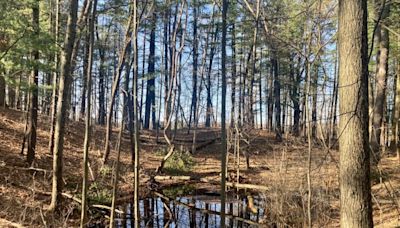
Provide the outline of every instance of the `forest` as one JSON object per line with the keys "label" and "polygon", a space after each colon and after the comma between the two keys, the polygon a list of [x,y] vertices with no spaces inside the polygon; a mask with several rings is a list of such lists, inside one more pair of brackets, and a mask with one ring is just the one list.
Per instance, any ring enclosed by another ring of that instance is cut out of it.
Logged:
{"label": "forest", "polygon": [[18,0],[12,1],[0,0],[0,227],[275,227],[279,228],[298,227],[400,227],[400,0]]}

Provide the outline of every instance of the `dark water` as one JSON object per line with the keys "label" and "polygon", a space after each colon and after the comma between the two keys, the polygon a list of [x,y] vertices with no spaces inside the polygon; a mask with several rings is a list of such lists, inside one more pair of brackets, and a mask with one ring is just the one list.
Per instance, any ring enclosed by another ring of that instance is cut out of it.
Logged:
{"label": "dark water", "polygon": [[[180,196],[167,196],[173,200],[168,201],[163,197],[154,196],[146,198],[140,201],[140,210],[141,218],[140,227],[195,227],[204,228],[219,227],[221,218],[219,214],[221,207],[219,195],[215,193],[200,193],[189,195],[180,192]],[[228,227],[258,227],[257,223],[263,219],[264,213],[263,201],[259,196],[247,194],[243,195],[228,194],[226,206],[226,223]],[[133,210],[130,203],[119,207],[125,211],[125,215],[120,215],[116,222],[117,227],[133,227]],[[250,201],[254,201],[254,205]]]}

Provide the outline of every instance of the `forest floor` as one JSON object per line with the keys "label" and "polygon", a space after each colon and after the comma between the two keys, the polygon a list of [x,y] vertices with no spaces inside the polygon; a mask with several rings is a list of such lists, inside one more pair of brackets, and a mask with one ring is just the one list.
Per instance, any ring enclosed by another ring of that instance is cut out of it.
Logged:
{"label": "forest floor", "polygon": [[[80,205],[72,199],[64,199],[61,210],[56,214],[49,214],[46,209],[50,202],[52,157],[48,150],[49,120],[46,116],[39,116],[38,131],[38,138],[34,168],[27,167],[24,156],[20,155],[24,128],[24,112],[0,108],[0,227],[26,226],[35,227],[72,227],[79,224]],[[240,182],[261,186],[265,186],[269,189],[263,193],[268,202],[265,209],[268,213],[266,220],[274,220],[295,227],[302,227],[306,217],[308,150],[308,146],[303,139],[285,136],[283,142],[277,142],[272,134],[266,131],[254,130],[249,133],[251,139],[249,147],[243,149],[249,154],[250,168],[246,170],[245,159],[241,153]],[[320,143],[312,148],[311,172],[312,194],[312,214],[315,227],[339,227],[339,217],[338,150],[328,150]],[[400,166],[396,157],[389,153],[382,160],[377,171],[372,172],[372,183],[374,211],[374,222],[377,227],[399,227],[400,181]],[[220,141],[209,141],[218,137],[218,131],[214,129],[209,130],[201,129],[197,131],[197,140],[206,143],[188,158],[167,164],[164,176],[189,176],[195,179],[207,178],[208,183],[200,183],[195,180],[189,181],[204,188],[219,189],[212,181],[218,182],[220,178]],[[89,192],[91,203],[109,205],[111,196],[112,182],[112,166],[116,158],[116,153],[113,149],[107,166],[102,166],[101,157],[105,132],[104,127],[94,126],[90,154],[91,180]],[[67,127],[64,150],[64,192],[80,199],[82,176],[82,157],[84,133],[84,123],[70,121]],[[148,194],[149,189],[147,180],[154,175],[166,149],[164,144],[156,144],[154,138],[157,132],[149,131],[141,131],[142,138],[140,160],[141,196]],[[133,179],[129,139],[127,133],[123,138],[118,202],[124,201],[132,193]],[[234,182],[236,172],[231,154],[229,158],[228,177]],[[193,137],[182,130],[178,132],[175,140],[185,142]],[[159,182],[160,188],[183,180],[168,180]],[[112,146],[114,149],[118,128],[114,127]],[[183,143],[177,150],[188,150]]]}

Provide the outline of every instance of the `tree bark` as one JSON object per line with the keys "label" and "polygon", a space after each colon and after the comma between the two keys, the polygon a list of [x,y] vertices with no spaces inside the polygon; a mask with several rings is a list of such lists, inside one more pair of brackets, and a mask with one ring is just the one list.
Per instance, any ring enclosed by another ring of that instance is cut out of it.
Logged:
{"label": "tree bark", "polygon": [[118,188],[119,174],[120,159],[121,149],[121,145],[122,137],[125,126],[125,120],[127,116],[126,114],[127,100],[125,98],[124,103],[122,110],[122,116],[121,125],[119,131],[117,145],[117,160],[114,167],[113,183],[112,198],[112,202],[110,216],[110,220],[109,227],[111,228],[115,227],[115,218],[116,200]]}
{"label": "tree bark", "polygon": [[339,29],[338,33],[339,55],[339,86],[340,136],[339,141],[340,163],[340,226],[344,228],[351,227],[373,227],[370,178],[370,158],[368,138],[368,58],[367,53],[368,49],[367,38],[367,0],[339,0]]}
{"label": "tree bark", "polygon": [[[99,54],[99,86],[98,84],[99,89],[98,104],[99,102],[98,117],[98,122],[101,126],[105,124],[106,114],[105,106],[106,101],[105,97],[106,89],[106,85],[105,80],[106,74],[105,63],[106,59],[105,55],[105,51],[103,48],[103,44],[99,44],[98,50]],[[97,40],[100,42],[98,31],[96,25],[96,32]],[[107,42],[107,41],[108,40],[104,41]]]}
{"label": "tree bark", "polygon": [[[143,114],[142,116],[143,110],[143,102],[144,92],[145,82],[147,81],[147,77],[145,77],[145,73],[146,57],[146,21],[144,21],[143,42],[143,46],[142,65],[142,70],[141,85],[140,102],[139,106],[140,108],[139,119],[140,123],[144,125],[143,122]],[[147,100],[147,97],[146,98]]]}
{"label": "tree bark", "polygon": [[311,136],[314,140],[317,136],[317,102],[318,82],[319,64],[317,63],[313,63],[315,64],[311,64],[315,67],[314,72],[312,72],[311,81],[311,94],[312,98],[311,123],[312,121],[311,128]]}
{"label": "tree bark", "polygon": [[395,127],[394,135],[395,139],[394,141],[396,146],[396,150],[397,158],[400,164],[400,148],[399,135],[399,131],[400,125],[399,127],[400,121],[399,122],[400,114],[400,57],[397,57],[397,63],[396,82],[396,89],[395,94],[396,92],[395,99],[395,113],[394,120],[393,124]]}
{"label": "tree bark", "polygon": [[88,37],[89,35],[88,43],[89,41],[87,53],[88,60],[87,64],[86,77],[86,84],[87,88],[85,92],[86,92],[86,102],[85,125],[85,133],[83,155],[83,176],[82,191],[81,220],[80,227],[86,227],[87,223],[87,211],[88,205],[87,198],[88,184],[89,154],[89,150],[91,138],[91,105],[92,83],[92,68],[93,64],[94,40],[94,25],[96,18],[97,0],[93,0],[93,8],[91,16],[89,20],[89,26]]}
{"label": "tree bark", "polygon": [[[294,58],[293,54],[290,58],[291,65],[290,63],[291,87],[290,98],[291,98],[293,105],[293,121],[292,134],[295,136],[299,136],[300,130],[299,126],[300,122],[300,103],[299,92],[299,88],[301,77],[301,73],[299,69],[295,70],[295,67],[293,62]],[[300,58],[299,58],[297,67],[299,68],[300,62]]]}
{"label": "tree bark", "polygon": [[232,32],[231,30],[232,36],[231,44],[232,54],[232,61],[231,66],[232,70],[231,81],[231,118],[230,127],[233,128],[234,128],[235,123],[236,119],[235,111],[236,101],[236,75],[236,39],[235,24],[233,21],[232,28]]}
{"label": "tree bark", "polygon": [[227,28],[226,22],[227,18],[228,2],[227,0],[222,0],[222,40],[221,44],[222,48],[222,56],[221,60],[222,80],[221,103],[221,190],[220,188],[221,194],[221,212],[220,227],[225,227],[225,207],[226,193],[225,195],[226,187],[226,158],[227,150],[226,127],[226,120],[225,122],[226,114],[226,56],[226,40]]}
{"label": "tree bark", "polygon": [[212,39],[213,44],[211,46],[209,64],[207,74],[207,84],[206,88],[207,92],[206,111],[206,118],[205,127],[211,127],[211,120],[213,113],[212,101],[211,94],[211,90],[212,86],[211,81],[211,75],[213,62],[215,51],[215,46],[214,44],[216,43],[218,35],[218,26],[216,26],[215,31],[213,35],[214,35]]}
{"label": "tree bark", "polygon": [[[52,94],[50,112],[50,124],[51,124],[50,128],[49,149],[49,153],[51,154],[53,153],[54,141],[55,119],[56,112],[57,96],[57,85],[58,77],[59,57],[58,52],[56,52],[54,56],[54,64],[55,70],[52,74]],[[54,32],[54,38],[56,47],[58,44],[59,34],[59,18],[60,14],[59,9],[59,0],[55,0],[55,11]]]}
{"label": "tree bark", "polygon": [[132,34],[134,56],[133,57],[133,78],[132,82],[133,82],[132,88],[133,92],[133,103],[134,125],[134,184],[134,227],[139,227],[140,218],[139,201],[139,170],[140,162],[139,164],[140,148],[139,132],[138,101],[137,90],[138,84],[137,86],[138,80],[138,48],[137,41],[138,27],[139,21],[137,13],[138,12],[137,5],[137,0],[133,0],[133,24],[132,28],[133,36]]}
{"label": "tree bark", "polygon": [[0,107],[5,107],[6,101],[5,102],[6,94],[6,84],[5,79],[3,75],[0,75]]}
{"label": "tree bark", "polygon": [[[386,90],[388,72],[389,42],[389,37],[388,30],[384,27],[379,24],[378,23],[376,31],[376,40],[378,47],[376,58],[376,93],[374,110],[373,115],[372,129],[373,135],[372,133],[371,141],[373,152],[371,160],[373,164],[379,163],[381,155],[380,154],[380,149],[385,146],[385,142],[381,140],[383,133],[382,128],[385,116]],[[389,8],[390,4],[381,5],[381,3],[376,2],[376,8],[382,10],[381,20],[386,19],[389,15]],[[378,11],[377,14],[381,14]]]}
{"label": "tree bark", "polygon": [[192,3],[194,4],[193,9],[193,62],[192,89],[193,87],[192,94],[192,98],[190,114],[189,119],[189,130],[190,132],[192,120],[195,125],[196,123],[197,103],[197,76],[198,56],[198,50],[197,19],[197,12],[198,8],[195,1]]}
{"label": "tree bark", "polygon": [[268,130],[271,131],[273,130],[273,113],[274,109],[273,96],[273,87],[274,67],[271,60],[270,74],[268,78],[267,79],[267,85],[268,83],[267,90],[267,113],[268,111],[267,122]]}
{"label": "tree bark", "polygon": [[71,61],[72,51],[76,34],[77,13],[78,5],[78,0],[69,0],[69,12],[67,26],[67,30],[65,35],[64,46],[60,56],[60,75],[59,88],[55,126],[53,158],[53,170],[51,203],[49,207],[49,211],[53,211],[58,207],[63,187],[62,185],[63,181],[62,179],[63,165],[63,154],[64,138],[65,124],[68,119],[67,111],[69,106],[70,100],[69,92],[72,79],[71,70]]}
{"label": "tree bark", "polygon": [[156,18],[156,14],[157,13],[153,12],[150,36],[150,46],[148,64],[148,75],[146,92],[145,115],[144,125],[143,128],[145,129],[149,129],[150,125],[150,116],[152,117],[151,121],[152,123],[152,127],[154,130],[156,126],[155,111],[155,40]]}
{"label": "tree bark", "polygon": [[86,98],[87,84],[88,69],[90,42],[90,34],[86,33],[85,36],[84,50],[83,65],[82,84],[81,97],[82,95],[81,102],[82,100],[81,104],[79,116],[80,119],[83,119],[85,115]]}
{"label": "tree bark", "polygon": [[[34,160],[36,147],[36,131],[37,127],[38,105],[38,82],[39,72],[38,67],[39,55],[39,51],[36,49],[34,49],[31,54],[32,59],[33,63],[33,68],[31,72],[30,79],[30,86],[29,90],[30,94],[29,111],[28,132],[26,133],[28,136],[28,144],[27,159],[27,163],[31,166]],[[35,39],[39,38],[40,29],[39,24],[39,2],[40,1],[36,0],[32,8],[32,23],[34,31],[33,31]]]}
{"label": "tree bark", "polygon": [[281,94],[280,88],[281,86],[279,76],[277,54],[275,50],[274,49],[272,60],[271,59],[273,69],[274,85],[274,91],[275,119],[275,132],[277,141],[281,141],[282,139],[281,118],[281,105],[280,92]]}

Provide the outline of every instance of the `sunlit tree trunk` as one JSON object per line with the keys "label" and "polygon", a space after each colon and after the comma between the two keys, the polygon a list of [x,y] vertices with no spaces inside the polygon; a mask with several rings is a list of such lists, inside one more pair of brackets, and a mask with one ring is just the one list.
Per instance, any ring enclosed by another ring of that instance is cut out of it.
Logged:
{"label": "sunlit tree trunk", "polygon": [[83,64],[82,81],[81,100],[81,104],[79,114],[79,120],[84,119],[85,115],[86,100],[87,82],[87,78],[88,72],[87,74],[88,69],[90,42],[90,33],[89,35],[86,31],[85,33],[84,52],[83,60]]}
{"label": "sunlit tree trunk", "polygon": [[[142,114],[144,109],[143,108],[143,102],[144,92],[145,82],[147,81],[147,77],[145,77],[145,73],[146,55],[146,30],[147,32],[146,25],[146,21],[144,21],[143,28],[144,26],[143,37],[143,48],[142,63],[142,67],[141,86],[140,101],[139,108],[140,106],[139,120],[142,125],[143,123],[143,116]],[[152,25],[153,27],[153,24]],[[146,98],[147,100],[147,97]]]}
{"label": "sunlit tree trunk", "polygon": [[134,183],[134,227],[139,227],[140,221],[139,196],[139,170],[140,162],[139,164],[140,148],[139,133],[138,100],[137,90],[138,76],[138,41],[137,39],[139,22],[137,0],[132,0],[133,18],[133,26],[132,30],[133,34],[132,36],[133,44],[133,54],[134,52],[133,61],[133,78],[132,82],[133,82],[132,88],[133,92],[133,102],[134,124]]}
{"label": "sunlit tree trunk", "polygon": [[[53,152],[54,143],[55,117],[56,113],[57,95],[57,85],[58,77],[59,57],[58,52],[57,50],[54,56],[54,66],[56,70],[52,73],[52,94],[50,112],[50,127],[49,148],[49,153],[52,154]],[[54,7],[55,7],[55,11],[54,16],[55,14],[54,27],[54,37],[56,47],[58,44],[59,19],[59,0],[55,0]]]}
{"label": "sunlit tree trunk", "polygon": [[340,134],[339,139],[340,165],[340,226],[344,228],[351,227],[373,227],[370,178],[370,152],[368,140],[368,60],[367,53],[368,49],[367,38],[367,0],[339,0],[339,29],[338,34],[339,56],[339,109],[340,119],[339,130]]}
{"label": "sunlit tree trunk", "polygon": [[395,106],[396,108],[395,113],[396,111],[395,118],[395,127],[396,127],[394,135],[397,154],[397,158],[400,164],[400,148],[399,135],[399,131],[400,125],[399,127],[400,121],[399,122],[400,114],[400,57],[397,57],[397,63],[396,82],[396,95]]}
{"label": "sunlit tree trunk", "polygon": [[112,197],[112,202],[110,216],[109,227],[111,228],[115,227],[115,218],[116,200],[118,188],[119,174],[120,170],[119,165],[120,167],[121,146],[122,137],[125,126],[125,121],[127,117],[126,112],[127,106],[127,102],[126,104],[127,98],[126,100],[125,98],[124,103],[122,110],[122,116],[121,125],[119,131],[117,143],[117,159],[114,166],[113,184]]}
{"label": "sunlit tree trunk", "polygon": [[225,227],[225,206],[226,196],[225,192],[226,188],[226,156],[227,150],[226,127],[226,95],[226,41],[227,27],[226,22],[227,18],[228,2],[227,0],[222,0],[222,40],[221,44],[222,48],[222,55],[221,62],[222,76],[221,107],[221,190],[220,188],[221,194],[221,212],[220,227]]}
{"label": "sunlit tree trunk", "polygon": [[89,37],[89,43],[87,52],[88,56],[88,60],[86,74],[86,84],[87,88],[85,92],[86,92],[86,102],[85,125],[85,133],[83,155],[83,176],[82,191],[81,220],[80,227],[86,227],[87,223],[87,211],[88,207],[87,203],[88,179],[89,154],[89,150],[91,138],[91,106],[92,84],[92,68],[93,64],[94,40],[94,25],[96,18],[97,0],[93,0],[93,11],[90,17],[89,22],[89,29],[88,33]]}
{"label": "sunlit tree trunk", "polygon": [[78,0],[69,0],[69,10],[67,26],[63,49],[60,55],[60,76],[58,97],[57,106],[55,125],[53,159],[53,169],[52,188],[51,203],[49,207],[49,211],[54,211],[59,204],[60,199],[63,187],[62,172],[63,174],[63,154],[64,138],[65,124],[68,119],[67,111],[68,109],[70,97],[69,92],[72,79],[71,68],[71,61],[72,51],[76,34],[77,13],[78,5]]}
{"label": "sunlit tree trunk", "polygon": [[197,24],[198,17],[197,13],[198,9],[196,1],[193,1],[193,65],[192,74],[193,72],[192,79],[192,89],[193,87],[192,94],[192,100],[190,113],[189,120],[189,130],[190,132],[192,120],[194,124],[196,124],[197,103],[198,98],[197,97],[197,77],[198,57],[198,45]]}

